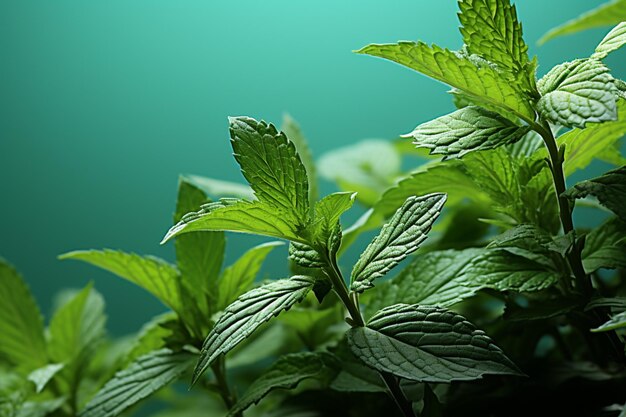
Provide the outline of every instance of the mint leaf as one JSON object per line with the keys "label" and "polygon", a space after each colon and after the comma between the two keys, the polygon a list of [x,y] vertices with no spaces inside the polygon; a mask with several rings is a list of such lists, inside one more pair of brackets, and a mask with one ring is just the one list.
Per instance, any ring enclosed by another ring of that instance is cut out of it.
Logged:
{"label": "mint leaf", "polygon": [[449,382],[459,380],[471,380],[480,378],[485,374],[522,375],[517,368],[492,341],[485,333],[477,329],[462,316],[444,309],[414,305],[396,304],[385,308],[376,313],[368,322],[366,327],[351,328],[347,334],[349,346],[354,354],[369,366],[380,371],[391,373],[399,377],[422,382]]}
{"label": "mint leaf", "polygon": [[236,404],[229,411],[228,416],[234,416],[238,415],[252,405],[257,403],[273,390],[282,389],[291,389],[295,388],[303,381],[309,379],[316,379],[324,382],[332,378],[336,373],[336,361],[331,354],[319,352],[305,352],[286,355],[281,357],[262,375],[252,383]]}
{"label": "mint leaf", "polygon": [[151,320],[144,324],[137,334],[124,357],[123,362],[124,366],[127,366],[138,358],[153,351],[161,349],[166,346],[166,339],[173,335],[171,328],[176,324],[178,319],[176,314],[172,312],[168,312],[152,318]]}
{"label": "mint leaf", "polygon": [[534,67],[529,66],[528,47],[524,41],[522,26],[518,20],[515,6],[510,4],[509,0],[463,0],[458,3],[460,11],[458,15],[461,25],[460,30],[468,50],[472,54],[478,55],[498,65],[499,69],[503,70],[512,75],[514,80],[518,81],[522,87],[530,91],[534,91]]}
{"label": "mint leaf", "polygon": [[263,262],[270,252],[278,246],[282,246],[283,242],[269,242],[257,246],[247,251],[229,267],[225,268],[217,282],[218,289],[217,294],[216,312],[222,310],[252,286],[263,263]]}
{"label": "mint leaf", "polygon": [[540,45],[556,37],[565,35],[593,28],[616,24],[626,19],[626,0],[614,0],[605,3],[592,10],[585,13],[569,21],[558,27],[551,30],[547,33],[538,41]]}
{"label": "mint leaf", "polygon": [[289,139],[295,146],[298,154],[299,155],[306,170],[309,184],[309,200],[310,204],[317,200],[319,195],[319,188],[317,176],[317,169],[308,143],[299,125],[289,114],[285,114],[282,122],[281,129]]}
{"label": "mint leaf", "polygon": [[560,64],[551,69],[537,84],[541,97],[537,103],[537,110],[548,121],[563,126],[584,128],[587,123],[611,121],[617,119],[617,110],[616,105],[617,89],[609,69],[599,61],[594,59],[581,59]]}
{"label": "mint leaf", "polygon": [[151,256],[142,256],[132,253],[105,249],[103,250],[88,250],[68,252],[58,257],[63,260],[70,259],[79,260],[90,264],[108,271],[143,288],[155,296],[162,302],[175,311],[182,310],[178,285],[180,275],[176,267],[158,258]]}
{"label": "mint leaf", "polygon": [[299,220],[293,217],[293,213],[287,213],[267,203],[259,201],[249,201],[233,199],[223,199],[217,202],[204,205],[196,212],[189,213],[168,231],[161,243],[164,243],[176,236],[186,233],[200,231],[228,231],[261,235],[305,243],[300,236],[301,226],[298,226]]}
{"label": "mint leaf", "polygon": [[225,354],[249,336],[261,325],[284,310],[303,300],[314,285],[314,279],[306,276],[295,276],[291,278],[275,281],[252,290],[244,294],[224,310],[211,332],[204,341],[200,357],[194,371],[192,383],[193,385],[219,355]]}
{"label": "mint leaf", "polygon": [[338,226],[341,215],[351,208],[357,193],[341,192],[328,195],[315,204],[313,221],[309,227],[312,236],[312,240],[316,242],[321,248],[329,247],[329,240],[336,231]]}
{"label": "mint leaf", "polygon": [[613,315],[610,320],[609,320],[597,328],[590,330],[593,332],[601,332],[610,331],[626,327],[626,311]]}
{"label": "mint leaf", "polygon": [[[610,53],[622,47],[626,42],[626,22],[621,22],[609,32],[596,48],[592,58],[599,59],[604,59]],[[624,17],[626,19],[626,12]]]}
{"label": "mint leaf", "polygon": [[520,127],[498,114],[476,106],[468,106],[454,112],[418,126],[409,134],[404,137],[413,137],[415,146],[429,148],[431,154],[442,154],[448,157],[461,157],[469,152],[490,149],[517,142],[524,137],[530,128],[526,126]]}
{"label": "mint leaf", "polygon": [[[203,315],[208,316],[212,313],[211,299],[215,297],[217,287],[216,282],[223,263],[225,246],[224,232],[200,232],[181,236],[175,241],[177,265],[180,271],[180,283],[188,288],[194,295],[194,299]],[[208,200],[204,192],[183,178],[179,182],[179,187],[174,222],[178,222],[186,213],[198,209],[201,205],[206,204]]]}
{"label": "mint leaf", "polygon": [[601,268],[607,268],[611,269],[620,268],[626,268],[626,241],[624,237],[626,234],[626,223],[616,218],[612,218],[590,232],[585,239],[585,245],[582,252],[583,265],[586,272],[590,274]]}
{"label": "mint leaf", "polygon": [[298,265],[305,268],[320,268],[326,265],[326,264],[319,254],[317,250],[308,245],[295,242],[291,242],[289,249],[289,259],[293,261]]}
{"label": "mint leaf", "polygon": [[386,224],[363,252],[352,270],[351,279],[351,290],[361,292],[372,287],[374,279],[381,277],[418,248],[425,239],[433,224],[439,215],[446,200],[446,194],[436,193],[423,196],[417,196],[409,197]]}
{"label": "mint leaf", "polygon": [[575,185],[564,194],[571,200],[584,198],[590,195],[597,198],[600,203],[612,211],[623,220],[626,221],[626,207],[624,203],[626,200],[626,166],[609,171],[599,177],[589,180],[583,181]]}
{"label": "mint leaf", "polygon": [[387,59],[403,65],[446,84],[462,92],[477,104],[484,103],[502,110],[505,117],[511,113],[527,121],[533,121],[535,117],[533,108],[524,93],[519,91],[509,80],[486,62],[471,59],[460,53],[441,48],[435,45],[429,46],[422,42],[400,42],[396,44],[379,45],[375,44],[366,46],[357,52]]}
{"label": "mint leaf", "polygon": [[294,145],[282,132],[278,132],[273,125],[247,117],[229,117],[231,142],[235,157],[241,168],[242,173],[249,183],[259,200],[279,210],[289,214],[297,221],[296,226],[305,224],[308,218],[309,202],[307,173]]}
{"label": "mint leaf", "polygon": [[131,406],[179,378],[184,373],[190,368],[193,362],[194,356],[184,352],[177,353],[167,349],[161,349],[142,356],[132,363],[126,368],[116,373],[114,377],[108,381],[80,413],[79,417],[115,417]]}
{"label": "mint leaf", "polygon": [[29,380],[35,384],[36,392],[40,393],[54,376],[58,372],[64,367],[64,364],[54,363],[56,364],[50,364],[32,371],[28,376],[28,380]]}
{"label": "mint leaf", "polygon": [[27,371],[46,365],[47,359],[44,335],[43,321],[38,306],[24,281],[17,271],[0,257],[0,335],[0,356],[4,357],[18,369],[22,368]]}
{"label": "mint leaf", "polygon": [[250,200],[254,199],[254,193],[250,186],[239,183],[214,179],[202,176],[189,174],[182,177],[184,181],[203,191],[206,195],[218,198],[229,197]]}

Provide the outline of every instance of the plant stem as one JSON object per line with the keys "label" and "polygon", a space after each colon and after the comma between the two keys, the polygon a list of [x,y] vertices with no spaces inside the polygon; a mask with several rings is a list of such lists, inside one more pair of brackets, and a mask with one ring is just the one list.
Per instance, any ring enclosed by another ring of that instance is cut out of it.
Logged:
{"label": "plant stem", "polygon": [[[361,314],[358,304],[358,294],[348,291],[345,281],[338,267],[335,257],[325,254],[324,259],[328,267],[323,269],[332,282],[333,288],[350,314],[350,325],[353,327],[365,327],[365,322]],[[415,417],[411,402],[407,400],[401,389],[398,379],[390,373],[379,371],[381,377],[385,383],[390,394],[394,401],[405,417]]]}
{"label": "plant stem", "polygon": [[[230,387],[226,378],[225,365],[225,360],[223,356],[220,356],[214,363],[212,367],[216,380],[217,386],[219,390],[219,393],[225,405],[229,410],[235,405],[237,401],[236,394],[231,391]],[[243,417],[243,415],[240,411],[239,413],[235,414],[236,417]]]}

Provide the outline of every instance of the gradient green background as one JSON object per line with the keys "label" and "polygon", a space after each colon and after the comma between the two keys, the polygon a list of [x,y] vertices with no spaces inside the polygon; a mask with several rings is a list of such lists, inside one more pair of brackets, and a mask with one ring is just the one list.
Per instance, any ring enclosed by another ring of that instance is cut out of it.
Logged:
{"label": "gradient green background", "polygon": [[[365,138],[394,137],[452,109],[447,87],[393,64],[350,52],[368,43],[419,39],[453,48],[461,47],[455,1],[355,1],[276,1],[127,1],[45,1],[1,0],[0,11],[0,254],[21,270],[47,315],[55,292],[61,288],[83,286],[91,279],[106,298],[110,332],[117,335],[137,330],[144,321],[164,308],[138,287],[86,265],[55,260],[58,254],[75,249],[112,247],[172,259],[172,246],[159,247],[158,242],[171,223],[178,175],[185,172],[238,181],[242,179],[230,154],[226,116],[247,115],[279,123],[284,112],[290,112],[301,124],[315,154]],[[561,61],[587,56],[608,29],[595,30],[555,40],[540,48],[535,43],[546,30],[599,4],[600,0],[525,0],[517,2],[531,54],[540,55],[540,75]],[[259,239],[230,236],[229,261]],[[606,59],[617,77],[626,77],[624,53],[617,53]],[[286,254],[284,247],[269,259],[279,266]],[[283,271],[277,265],[269,271]]]}

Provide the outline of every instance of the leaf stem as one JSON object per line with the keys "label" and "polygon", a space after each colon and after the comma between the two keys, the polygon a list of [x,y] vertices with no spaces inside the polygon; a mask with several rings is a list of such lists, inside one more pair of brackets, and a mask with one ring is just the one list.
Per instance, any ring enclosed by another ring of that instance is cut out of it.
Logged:
{"label": "leaf stem", "polygon": [[[225,405],[229,410],[233,408],[237,401],[237,397],[235,393],[231,391],[230,387],[226,378],[225,365],[225,360],[222,354],[214,363],[211,367],[214,373],[216,380],[216,384],[220,395]],[[240,412],[235,414],[236,417],[243,417],[243,414]]]}

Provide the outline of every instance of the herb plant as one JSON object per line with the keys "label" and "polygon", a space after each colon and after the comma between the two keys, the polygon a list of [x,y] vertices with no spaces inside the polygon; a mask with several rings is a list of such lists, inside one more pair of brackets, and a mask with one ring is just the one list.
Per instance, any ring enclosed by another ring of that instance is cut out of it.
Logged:
{"label": "herb plant", "polygon": [[[625,82],[615,78],[602,60],[626,43],[626,22],[621,22],[605,36],[591,56],[557,65],[537,80],[538,59],[529,57],[515,7],[507,0],[464,0],[459,2],[463,48],[457,52],[418,41],[368,45],[357,52],[390,60],[450,86],[457,111],[419,125],[394,143],[370,141],[330,153],[315,164],[298,124],[287,117],[281,130],[266,122],[243,116],[229,118],[232,151],[249,186],[189,176],[180,180],[174,223],[162,241],[175,240],[176,265],[157,258],[110,250],[71,252],[60,257],[88,262],[139,285],[160,299],[172,311],[156,318],[109,365],[107,378],[94,377],[98,362],[91,350],[103,329],[102,302],[90,285],[57,311],[46,339],[36,306],[12,267],[0,265],[0,331],[13,336],[0,341],[0,364],[15,366],[16,385],[4,384],[0,389],[11,394],[1,406],[19,416],[35,404],[41,415],[111,417],[131,411],[140,400],[155,394],[173,405],[169,416],[393,415],[432,417],[446,415],[623,415],[626,411],[624,338],[626,326],[626,158],[620,153],[619,141],[626,132]],[[224,269],[225,232],[245,233],[279,239],[252,248]],[[289,277],[256,282],[262,262],[282,241],[287,242]],[[566,188],[566,180],[596,159],[616,167]],[[603,221],[592,228],[575,225],[574,209],[583,206]],[[355,223],[345,227],[342,217],[357,201],[368,209]],[[335,182],[342,191],[319,198],[318,174]],[[428,161],[411,172],[401,173],[401,158],[418,156]],[[351,263],[343,256],[375,229],[375,235]],[[163,388],[179,380],[194,387],[189,394]],[[619,0],[606,7],[622,7]]]}

